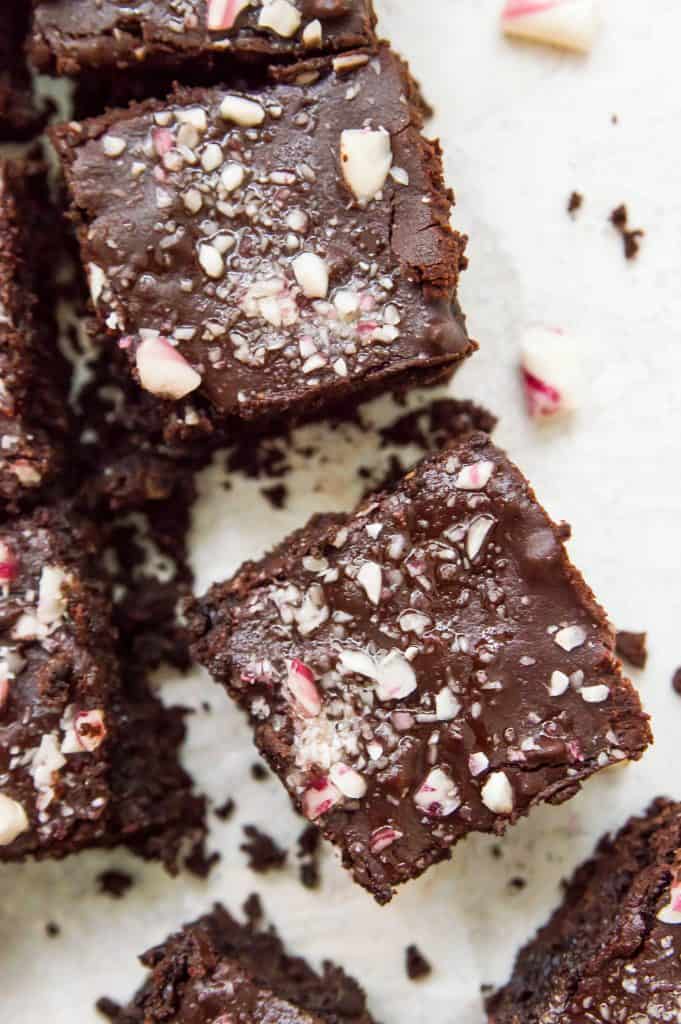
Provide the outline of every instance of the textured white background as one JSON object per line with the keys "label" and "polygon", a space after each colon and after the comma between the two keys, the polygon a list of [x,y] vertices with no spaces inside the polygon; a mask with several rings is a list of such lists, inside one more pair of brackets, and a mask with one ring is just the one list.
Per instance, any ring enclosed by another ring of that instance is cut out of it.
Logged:
{"label": "textured white background", "polygon": [[[681,216],[678,63],[681,10],[676,0],[602,0],[603,27],[597,46],[587,59],[508,42],[498,35],[498,0],[379,0],[383,31],[407,55],[437,113],[431,129],[443,137],[448,178],[458,192],[456,224],[472,236],[461,298],[482,351],[458,374],[454,392],[485,402],[502,417],[497,437],[528,475],[553,516],[573,524],[572,555],[619,626],[649,630],[651,657],[640,687],[656,728],[657,744],[641,764],[596,778],[571,804],[539,810],[503,841],[503,859],[492,859],[492,840],[476,836],[459,847],[453,860],[403,889],[390,907],[380,909],[325,856],[322,891],[308,894],[297,882],[295,865],[262,881],[250,873],[238,848],[243,822],[256,822],[289,844],[300,828],[277,781],[252,782],[248,769],[254,759],[246,726],[219,691],[203,676],[167,682],[167,697],[194,705],[210,700],[214,713],[193,715],[186,758],[198,781],[218,802],[230,793],[238,801],[239,817],[225,825],[216,822],[212,839],[224,856],[206,884],[184,876],[176,881],[122,853],[83,855],[66,863],[4,867],[0,872],[0,1020],[27,1024],[94,1024],[93,1000],[103,992],[124,999],[142,976],[135,955],[220,899],[236,909],[256,884],[290,946],[317,961],[327,955],[340,960],[366,984],[376,1016],[387,1023],[481,1024],[479,985],[504,980],[516,950],[558,900],[558,883],[590,850],[596,838],[662,791],[681,797],[678,745],[681,699],[671,692],[670,676],[681,660],[681,504],[679,478],[681,467]],[[352,432],[333,438],[313,431],[333,456],[330,465],[314,459],[301,469],[288,510],[274,514],[254,484],[238,480],[227,494],[218,467],[204,474],[195,523],[193,554],[201,588],[297,526],[313,511],[352,505],[356,495],[355,465],[370,458]],[[580,370],[581,412],[568,428],[536,430],[524,416],[515,368],[521,330],[538,320],[573,331]],[[607,215],[620,201],[628,202],[632,223],[648,230],[640,259],[627,265]],[[121,903],[97,894],[95,876],[109,865],[130,870],[138,884]],[[415,940],[436,966],[431,979],[416,986],[403,975],[403,949]],[[572,188],[585,193],[585,207],[573,223],[564,212]],[[44,936],[46,921],[58,921],[63,933],[55,941]],[[507,885],[515,874],[529,879],[523,892]]]}

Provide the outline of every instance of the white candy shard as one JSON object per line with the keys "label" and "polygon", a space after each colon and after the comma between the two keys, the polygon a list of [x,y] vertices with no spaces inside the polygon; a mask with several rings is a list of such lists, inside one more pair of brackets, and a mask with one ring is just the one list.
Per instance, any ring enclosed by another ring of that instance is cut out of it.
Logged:
{"label": "white candy shard", "polygon": [[486,807],[494,813],[508,815],[512,813],[514,805],[513,791],[507,775],[502,771],[492,773],[482,788],[481,792],[482,800]]}
{"label": "white candy shard", "polygon": [[125,150],[127,146],[125,139],[115,136],[109,135],[105,135],[102,140],[102,149],[107,156],[114,157],[120,156]]}
{"label": "white candy shard", "polygon": [[367,788],[366,782],[362,775],[353,769],[344,764],[335,764],[330,769],[329,774],[331,781],[343,795],[351,799],[360,799],[366,794]]}
{"label": "white candy shard", "polygon": [[201,377],[175,348],[164,337],[148,338],[140,344],[136,353],[136,364],[140,379],[141,386],[157,396],[176,400],[181,398],[198,388],[201,382]]}
{"label": "white candy shard", "polygon": [[261,10],[258,22],[259,28],[267,28],[284,38],[289,38],[296,33],[301,23],[301,14],[288,0],[272,0],[272,2],[266,3]]}
{"label": "white candy shard", "polygon": [[101,297],[103,291],[107,284],[107,279],[105,273],[99,265],[92,262],[88,264],[87,271],[88,281],[93,305],[97,306]]}
{"label": "white candy shard", "polygon": [[377,677],[377,668],[375,663],[371,656],[359,650],[351,650],[347,649],[340,652],[339,662],[341,666],[345,671],[358,674],[375,681]]}
{"label": "white candy shard", "polygon": [[435,701],[436,716],[439,721],[452,721],[458,714],[461,707],[460,703],[449,688],[445,687],[436,694]]}
{"label": "white candy shard", "polygon": [[580,695],[585,702],[590,703],[600,703],[606,701],[610,694],[609,688],[603,684],[580,688]]}
{"label": "white candy shard", "polygon": [[556,670],[552,673],[549,688],[549,695],[552,697],[562,696],[567,690],[569,686],[569,677],[564,673],[558,670]]}
{"label": "white candy shard", "polygon": [[226,30],[232,28],[241,12],[250,5],[251,0],[208,0],[206,19],[206,25],[209,31],[215,31]]}
{"label": "white candy shard", "polygon": [[208,277],[212,279],[218,279],[223,276],[225,268],[224,260],[219,250],[213,245],[206,243],[199,244],[198,255],[198,260],[201,267]]}
{"label": "white candy shard", "polygon": [[369,842],[369,847],[372,854],[376,855],[386,849],[399,839],[403,837],[403,833],[390,826],[383,826],[374,830],[371,835]]}
{"label": "white candy shard", "polygon": [[449,775],[442,768],[436,767],[430,771],[428,775],[415,794],[414,801],[417,807],[432,817],[445,817],[457,810],[461,803],[457,787]]}
{"label": "white candy shard", "polygon": [[393,649],[376,664],[376,694],[379,700],[383,701],[398,700],[407,696],[417,688],[417,680],[414,670],[409,662],[399,650]]}
{"label": "white candy shard", "polygon": [[39,592],[36,616],[39,622],[45,626],[50,626],[60,621],[66,609],[66,598],[63,592],[64,585],[71,582],[71,578],[64,570],[57,566],[44,566],[42,570],[39,585]]}
{"label": "white candy shard", "polygon": [[474,778],[486,771],[489,766],[489,760],[483,752],[474,752],[469,757],[468,764],[470,773]]}
{"label": "white candy shard", "polygon": [[232,162],[227,164],[221,173],[220,180],[222,185],[228,193],[230,193],[240,187],[244,180],[245,175],[243,166],[238,163]]}
{"label": "white candy shard", "polygon": [[657,913],[657,919],[664,924],[673,925],[681,925],[681,883],[677,883],[672,887],[670,895],[670,901]]}
{"label": "white candy shard", "polygon": [[328,292],[329,278],[328,267],[324,260],[315,253],[305,252],[294,259],[292,265],[295,277],[305,296],[309,298],[326,298]]}
{"label": "white candy shard", "polygon": [[220,116],[225,120],[231,121],[245,127],[253,127],[261,124],[265,117],[265,110],[259,103],[242,97],[230,94],[223,98],[220,108]]}
{"label": "white candy shard", "polygon": [[29,828],[29,822],[25,811],[22,805],[4,794],[0,794],[0,847],[8,845]]}
{"label": "white candy shard", "polygon": [[594,0],[508,0],[502,14],[502,28],[506,34],[581,52],[588,52],[594,44],[598,26],[598,22]]}
{"label": "white candy shard", "polygon": [[304,815],[310,820],[315,820],[327,812],[335,805],[342,800],[342,793],[327,778],[319,778],[304,793],[302,799],[302,807]]}
{"label": "white candy shard", "polygon": [[497,522],[492,516],[486,515],[482,515],[475,518],[468,528],[466,539],[466,554],[470,561],[473,562],[481,550],[488,535]]}
{"label": "white candy shard", "polygon": [[346,183],[359,203],[364,206],[374,199],[384,186],[392,164],[392,152],[390,135],[384,128],[376,130],[364,129],[350,129],[342,131],[340,146],[341,169]]}
{"label": "white candy shard", "polygon": [[561,330],[540,325],[536,325],[526,330],[521,347],[521,370],[528,414],[534,419],[546,421],[569,414],[575,410],[574,396],[576,372],[575,346]]}
{"label": "white candy shard", "polygon": [[554,642],[564,650],[569,652],[585,643],[587,635],[585,629],[580,626],[569,626],[561,629],[554,634]]}
{"label": "white candy shard", "polygon": [[322,24],[318,18],[309,22],[303,31],[302,36],[303,45],[307,48],[320,48],[323,40],[323,33]]}
{"label": "white candy shard", "polygon": [[304,714],[310,717],[315,717],[320,713],[322,706],[321,698],[315,682],[314,675],[307,665],[297,659],[293,659],[290,664],[287,682],[288,687],[294,699]]}
{"label": "white candy shard", "polygon": [[376,562],[367,561],[362,564],[357,576],[357,581],[365,591],[372,604],[379,605],[380,601],[382,586],[382,571],[380,566]]}
{"label": "white candy shard", "polygon": [[455,486],[464,490],[481,490],[486,486],[490,479],[494,470],[494,463],[490,461],[480,461],[463,467],[457,475],[455,482]]}

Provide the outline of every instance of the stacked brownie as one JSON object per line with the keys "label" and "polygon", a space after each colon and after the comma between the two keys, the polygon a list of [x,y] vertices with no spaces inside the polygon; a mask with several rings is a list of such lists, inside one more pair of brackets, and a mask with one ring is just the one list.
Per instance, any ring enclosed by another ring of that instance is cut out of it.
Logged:
{"label": "stacked brownie", "polygon": [[43,120],[39,115],[34,101],[31,78],[24,50],[24,43],[30,23],[30,3],[19,0],[7,0],[1,5],[0,14],[0,142],[27,140],[40,131]]}
{"label": "stacked brownie", "polygon": [[[300,811],[339,851],[353,878],[383,904],[472,831],[500,833],[539,803],[562,803],[600,769],[640,758],[651,739],[647,716],[615,656],[613,629],[564,549],[569,529],[552,523],[520,471],[482,431],[469,430],[350,513],[317,516],[264,557],[176,609],[192,582],[185,549],[195,472],[218,444],[334,413],[382,392],[445,381],[474,350],[456,294],[467,240],[449,226],[454,195],[444,182],[439,144],[423,136],[424,103],[405,63],[377,39],[371,0],[33,0],[31,12],[0,14],[0,135],[18,137],[35,128],[23,39],[38,70],[74,78],[76,119],[53,128],[90,301],[88,329],[97,353],[74,389],[56,343],[55,225],[40,157],[0,164],[0,497],[5,511],[0,533],[0,861],[63,856],[87,847],[124,845],[175,870],[189,846],[202,849],[205,809],[177,758],[184,731],[181,710],[165,709],[148,689],[147,671],[164,659],[185,665],[187,645],[250,718],[258,747]],[[674,1020],[680,990],[675,928],[681,920],[679,806],[660,802],[578,873],[563,908],[521,956],[513,980],[488,1004],[495,1022]],[[363,991],[339,969],[326,963],[321,974],[285,951],[252,898],[246,925],[218,907],[142,957],[150,975],[128,1008],[101,1005],[118,1024],[265,1022],[371,1024]],[[174,559],[173,580],[149,585],[140,554],[153,548]]]}

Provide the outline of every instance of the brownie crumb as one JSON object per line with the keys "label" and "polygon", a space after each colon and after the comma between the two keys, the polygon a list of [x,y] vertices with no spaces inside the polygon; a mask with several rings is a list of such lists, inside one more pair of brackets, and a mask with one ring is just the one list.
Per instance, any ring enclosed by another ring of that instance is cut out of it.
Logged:
{"label": "brownie crumb", "polygon": [[112,869],[103,872],[97,876],[97,880],[100,892],[109,896],[114,899],[120,899],[124,897],[128,891],[134,884],[134,879],[129,873]]}
{"label": "brownie crumb", "polygon": [[519,891],[523,890],[527,885],[527,880],[519,876],[515,876],[509,880],[509,886]]}
{"label": "brownie crumb", "polygon": [[646,233],[641,229],[628,229],[628,211],[625,204],[622,204],[613,210],[610,216],[610,221],[620,235],[623,241],[625,256],[627,260],[632,260],[636,258],[640,249],[640,240]]}
{"label": "brownie crumb", "polygon": [[202,701],[201,706],[202,710],[206,713],[211,713],[212,711],[212,707],[210,703],[206,701]]}
{"label": "brownie crumb", "polygon": [[216,851],[208,855],[202,842],[198,843],[192,852],[185,860],[185,865],[188,871],[195,876],[201,879],[206,879],[215,866],[221,859],[221,854]]}
{"label": "brownie crumb", "polygon": [[224,803],[215,808],[214,812],[217,818],[223,821],[229,820],[232,816],[235,810],[236,805],[233,799],[230,797],[224,801]]}
{"label": "brownie crumb", "polygon": [[419,980],[430,975],[432,968],[429,962],[423,955],[416,945],[412,944],[407,947],[405,959],[406,965],[406,972],[409,979],[413,981]]}
{"label": "brownie crumb", "polygon": [[257,928],[264,918],[264,912],[261,900],[257,893],[251,893],[244,903],[242,909],[250,928]]}
{"label": "brownie crumb", "polygon": [[641,669],[645,668],[648,655],[646,641],[647,643],[647,633],[643,632],[641,633],[625,631],[618,631],[616,635],[616,653],[624,660],[635,667]]}
{"label": "brownie crumb", "polygon": [[270,836],[252,825],[247,825],[242,828],[248,840],[239,847],[247,856],[249,860],[249,868],[257,873],[265,873],[274,869],[280,869],[284,866],[287,856],[287,851],[283,850]]}
{"label": "brownie crumb", "polygon": [[269,777],[269,773],[264,765],[258,762],[253,764],[251,767],[251,776],[256,781],[264,781]]}
{"label": "brownie crumb", "polygon": [[583,206],[584,198],[582,194],[576,191],[573,191],[569,198],[567,209],[569,214],[575,214]]}
{"label": "brownie crumb", "polygon": [[675,672],[672,678],[672,686],[675,692],[681,696],[681,666]]}
{"label": "brownie crumb", "polygon": [[96,1009],[104,1016],[114,1023],[119,1020],[122,1009],[122,1006],[113,1000],[107,997],[102,997],[96,1001]]}
{"label": "brownie crumb", "polygon": [[272,507],[277,510],[285,508],[288,498],[288,489],[285,484],[279,483],[270,487],[262,488],[261,492],[265,498],[269,501]]}
{"label": "brownie crumb", "polygon": [[59,936],[61,932],[61,928],[57,923],[53,922],[48,922],[45,927],[46,935],[51,938],[55,938]]}
{"label": "brownie crumb", "polygon": [[315,889],[319,887],[320,881],[319,859],[320,847],[320,833],[317,827],[309,824],[300,834],[297,841],[298,857],[300,861],[299,874],[300,880],[303,886],[309,889]]}

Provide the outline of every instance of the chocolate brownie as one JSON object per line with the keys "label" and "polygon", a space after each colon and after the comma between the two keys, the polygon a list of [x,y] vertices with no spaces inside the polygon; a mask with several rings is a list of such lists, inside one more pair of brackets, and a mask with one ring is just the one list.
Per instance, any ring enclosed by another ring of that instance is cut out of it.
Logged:
{"label": "chocolate brownie", "polygon": [[23,0],[5,0],[0,7],[0,142],[19,141],[31,138],[41,130],[43,120],[39,115],[33,99],[31,78],[24,52],[24,41],[29,27],[30,5]]}
{"label": "chocolate brownie", "polygon": [[466,335],[454,299],[465,241],[448,227],[451,197],[443,183],[439,146],[423,139],[410,76],[401,62],[384,46],[377,57],[363,54],[294,66],[247,95],[224,88],[178,90],[164,102],[149,101],[84,122],[61,125],[52,134],[64,164],[95,307],[143,388],[164,399],[182,400],[199,392],[208,399],[215,422],[236,417],[250,419],[315,412],[349,397],[447,375],[475,346]]}
{"label": "chocolate brownie", "polygon": [[675,1022],[681,1019],[681,804],[660,799],[653,804],[645,817],[631,819],[616,837],[606,836],[599,845],[594,858],[579,868],[566,890],[562,906],[519,955],[510,983],[487,1001],[491,1024],[610,1024],[614,1022]]}
{"label": "chocolate brownie", "polygon": [[49,282],[52,278],[51,262],[55,254],[56,221],[46,198],[47,186],[44,166],[39,159],[29,158],[23,161],[0,161],[0,501],[11,505],[35,496],[55,477],[61,466],[64,442],[68,434],[67,392],[68,376],[66,365],[57,348]]}
{"label": "chocolate brownie", "polygon": [[144,856],[162,859],[174,871],[183,839],[198,843],[203,837],[203,801],[192,794],[191,783],[178,762],[178,749],[183,736],[182,712],[164,708],[139,681],[121,683],[107,587],[96,576],[96,564],[102,548],[100,535],[90,523],[72,514],[66,505],[56,505],[3,524],[0,536],[0,861],[64,856],[87,846],[125,844]]}
{"label": "chocolate brownie", "polygon": [[100,1001],[115,1024],[155,1024],[172,1019],[175,1024],[211,1024],[229,1020],[235,1024],[269,1024],[283,1021],[300,1024],[372,1024],[364,994],[359,985],[333,964],[325,962],[321,973],[316,972],[302,958],[291,956],[274,930],[263,926],[259,901],[251,897],[247,904],[252,911],[246,924],[239,923],[221,906],[172,936],[161,945],[147,952],[141,959],[150,970],[147,980],[128,1007],[114,1010],[108,1000]]}
{"label": "chocolate brownie", "polygon": [[233,67],[235,60],[266,61],[297,58],[315,52],[337,52],[375,44],[372,0],[140,0],[134,3],[124,0],[34,0],[34,19],[30,55],[40,70],[73,76],[102,69],[185,69],[200,66],[214,64],[226,71]]}
{"label": "chocolate brownie", "polygon": [[500,832],[541,801],[558,803],[575,795],[584,779],[608,765],[640,757],[650,740],[648,721],[614,654],[613,629],[561,545],[566,531],[551,522],[518,469],[482,434],[473,434],[423,462],[390,491],[367,498],[352,515],[318,516],[259,563],[247,563],[230,582],[215,585],[189,609],[196,656],[250,715],[258,747],[285,784],[296,805],[340,848],[346,867],[381,903],[390,900],[394,887],[450,855],[450,847],[470,831]]}

